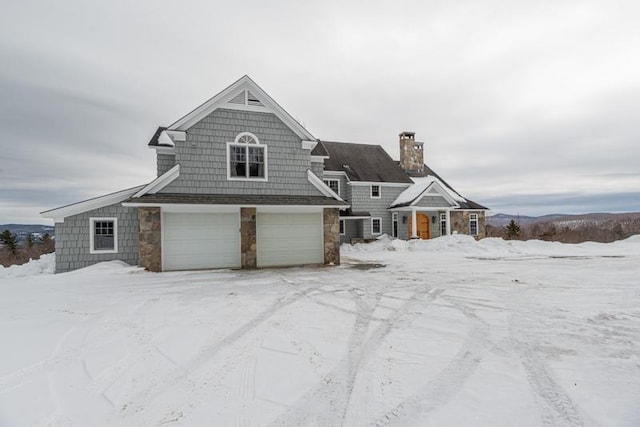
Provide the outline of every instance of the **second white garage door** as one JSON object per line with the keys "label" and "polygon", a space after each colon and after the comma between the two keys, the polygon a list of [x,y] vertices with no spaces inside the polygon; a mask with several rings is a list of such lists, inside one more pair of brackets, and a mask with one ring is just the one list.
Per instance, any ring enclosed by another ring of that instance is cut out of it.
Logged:
{"label": "second white garage door", "polygon": [[163,270],[178,270],[220,268],[240,268],[240,252],[239,213],[163,213]]}
{"label": "second white garage door", "polygon": [[323,230],[321,213],[297,213],[293,214],[269,213],[258,213],[257,220],[257,261],[258,267],[273,266],[283,266],[307,264],[318,264],[323,262]]}

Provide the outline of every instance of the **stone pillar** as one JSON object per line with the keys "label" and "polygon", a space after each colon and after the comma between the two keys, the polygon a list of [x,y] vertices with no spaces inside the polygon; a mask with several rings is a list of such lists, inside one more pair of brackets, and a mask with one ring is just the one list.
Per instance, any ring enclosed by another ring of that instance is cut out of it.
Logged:
{"label": "stone pillar", "polygon": [[241,208],[241,268],[257,268],[256,245],[256,208]]}
{"label": "stone pillar", "polygon": [[139,228],[138,239],[139,265],[150,271],[158,272],[162,270],[161,237],[161,212],[159,207],[138,207],[138,220]]}
{"label": "stone pillar", "polygon": [[339,208],[325,208],[323,211],[324,246],[324,264],[329,264],[340,265],[340,240],[339,217]]}

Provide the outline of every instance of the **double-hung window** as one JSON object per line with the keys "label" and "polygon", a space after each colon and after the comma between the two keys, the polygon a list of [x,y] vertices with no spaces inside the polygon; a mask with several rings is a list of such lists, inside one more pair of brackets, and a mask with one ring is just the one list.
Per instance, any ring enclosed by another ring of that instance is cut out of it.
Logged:
{"label": "double-hung window", "polygon": [[478,214],[469,214],[469,234],[472,236],[477,236],[478,234]]}
{"label": "double-hung window", "polygon": [[90,253],[94,254],[105,253],[117,253],[117,218],[90,218]]}
{"label": "double-hung window", "polygon": [[267,180],[267,146],[260,144],[258,138],[254,135],[247,132],[243,132],[238,135],[233,143],[227,143],[228,165],[228,179],[233,180]]}
{"label": "double-hung window", "polygon": [[440,232],[441,236],[447,235],[447,214],[445,213],[441,213],[440,216]]}
{"label": "double-hung window", "polygon": [[371,221],[371,234],[381,234],[382,230],[381,225],[381,218],[372,218]]}
{"label": "double-hung window", "polygon": [[380,186],[378,185],[371,185],[370,192],[370,197],[373,198],[380,198],[381,196]]}
{"label": "double-hung window", "polygon": [[333,191],[338,195],[340,195],[340,184],[339,186],[340,181],[337,179],[323,179],[324,183]]}

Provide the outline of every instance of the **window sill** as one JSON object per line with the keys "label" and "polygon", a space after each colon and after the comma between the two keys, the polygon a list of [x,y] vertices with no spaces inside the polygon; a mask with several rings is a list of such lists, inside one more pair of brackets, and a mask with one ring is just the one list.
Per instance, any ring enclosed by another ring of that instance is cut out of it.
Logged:
{"label": "window sill", "polygon": [[102,250],[98,250],[90,249],[90,254],[113,254],[118,253],[117,249]]}
{"label": "window sill", "polygon": [[266,178],[250,178],[232,177],[228,177],[227,180],[230,181],[240,181],[245,182],[245,181],[264,182],[268,182],[268,179]]}

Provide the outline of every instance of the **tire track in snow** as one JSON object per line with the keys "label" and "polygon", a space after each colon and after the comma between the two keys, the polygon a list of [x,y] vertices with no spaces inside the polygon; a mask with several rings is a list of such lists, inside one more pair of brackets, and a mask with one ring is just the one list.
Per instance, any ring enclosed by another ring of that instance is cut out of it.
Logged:
{"label": "tire track in snow", "polygon": [[[324,284],[316,284],[301,290],[295,289],[293,293],[286,294],[279,298],[259,314],[221,339],[203,346],[198,353],[183,365],[178,367],[173,371],[159,378],[155,377],[148,384],[126,399],[127,403],[123,406],[123,415],[130,415],[139,416],[147,410],[152,402],[182,382],[190,382],[189,375],[196,372],[217,355],[222,349],[229,350],[238,341],[252,332],[262,324],[283,309],[306,297],[310,293],[322,287]],[[214,381],[225,376],[242,360],[238,357],[226,359],[222,371],[216,372],[215,378],[207,378]],[[203,387],[197,386],[191,386],[191,393],[193,398],[202,393]],[[283,282],[290,285],[300,285],[295,281],[282,277]]]}
{"label": "tire track in snow", "polygon": [[[379,319],[383,323],[375,329],[366,340],[366,334],[372,319],[371,315],[377,307],[384,294],[377,292],[374,307],[368,304],[359,296],[355,301],[358,305],[358,314],[352,331],[347,358],[326,375],[322,382],[304,395],[279,418],[272,425],[276,426],[307,425],[329,426],[342,425],[349,419],[349,424],[362,424],[367,418],[367,408],[359,406],[352,409],[351,398],[359,370],[375,353],[386,337],[394,328],[397,323],[417,301],[424,302],[421,298],[432,289],[421,282],[413,287],[413,294],[408,298],[385,319]],[[384,283],[374,283],[368,283],[370,289],[377,285],[382,289],[386,288]]]}
{"label": "tire track in snow", "polygon": [[490,347],[489,337],[490,329],[489,324],[475,314],[474,310],[459,302],[453,297],[440,297],[445,300],[455,309],[461,312],[472,324],[467,339],[461,348],[447,366],[422,388],[417,393],[406,399],[371,423],[375,426],[394,425],[405,425],[419,416],[433,411],[447,404],[462,388],[467,380],[475,371],[481,362],[483,355]]}
{"label": "tire track in snow", "polygon": [[575,403],[558,383],[554,380],[549,372],[548,366],[543,357],[530,343],[536,340],[528,334],[528,329],[524,323],[524,314],[537,307],[530,307],[530,299],[526,299],[523,294],[524,289],[518,289],[514,295],[508,301],[512,307],[511,312],[509,338],[511,346],[517,353],[525,370],[529,384],[535,394],[541,401],[537,402],[542,424],[546,426],[554,426],[559,425],[576,427],[585,425]]}

